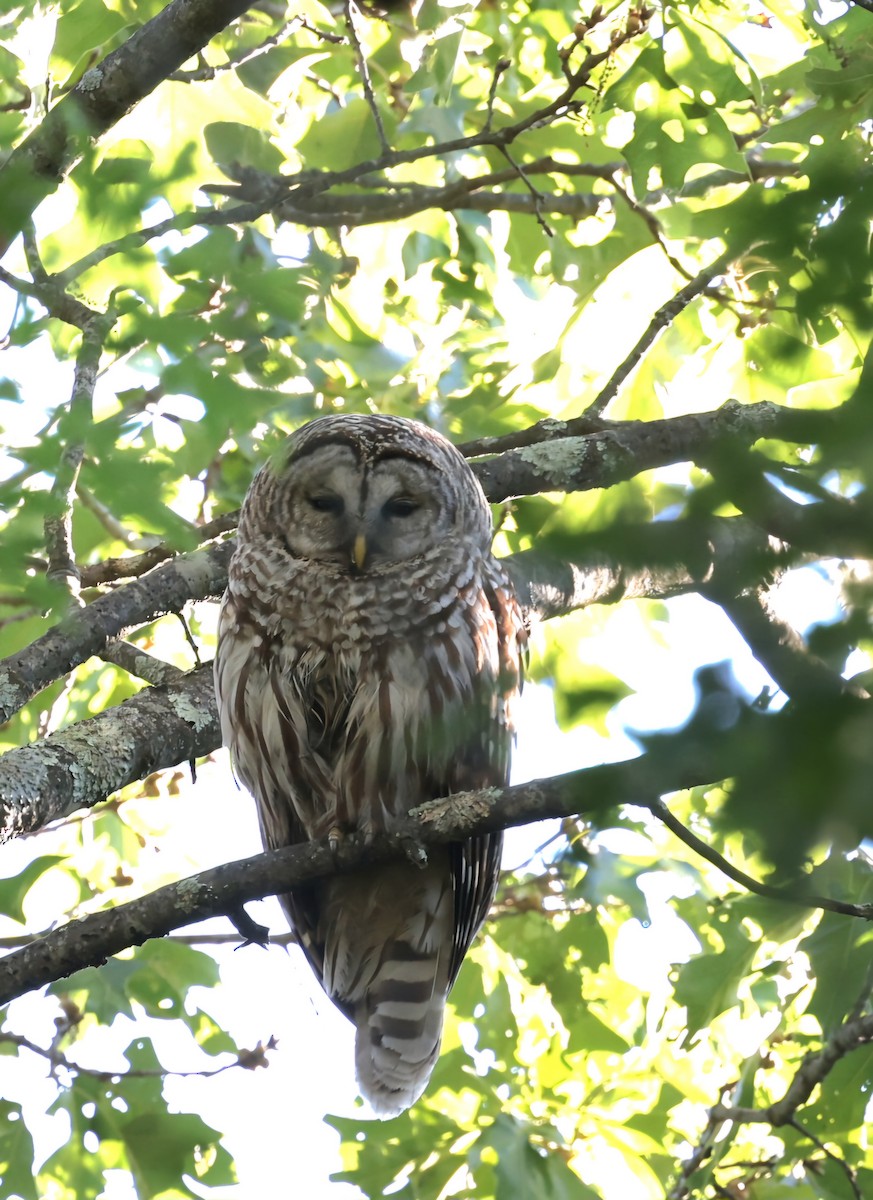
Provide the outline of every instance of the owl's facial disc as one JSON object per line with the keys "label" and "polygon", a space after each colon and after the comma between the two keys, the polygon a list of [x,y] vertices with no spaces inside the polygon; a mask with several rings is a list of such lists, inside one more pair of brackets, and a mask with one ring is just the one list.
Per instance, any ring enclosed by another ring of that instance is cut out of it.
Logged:
{"label": "owl's facial disc", "polygon": [[287,488],[280,518],[285,541],[293,556],[334,562],[347,567],[351,573],[370,570],[416,557],[444,538],[451,529],[455,515],[439,468],[404,454],[392,452],[373,462],[361,463],[351,448],[334,442],[320,446],[288,465]]}

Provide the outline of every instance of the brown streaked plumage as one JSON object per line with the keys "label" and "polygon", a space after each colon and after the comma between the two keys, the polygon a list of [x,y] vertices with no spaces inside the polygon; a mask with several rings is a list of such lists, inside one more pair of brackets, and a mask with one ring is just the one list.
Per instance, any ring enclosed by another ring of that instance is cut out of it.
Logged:
{"label": "brown streaked plumage", "polygon": [[[317,419],[295,433],[254,479],[245,501],[220,619],[215,675],[223,732],[240,777],[257,801],[264,844],[274,847],[347,832],[388,830],[416,804],[457,791],[507,782],[514,706],[521,685],[522,620],[509,578],[491,552],[492,520],[484,495],[468,464],[449,442],[420,423],[393,417],[337,415]],[[357,1026],[356,1067],[362,1093],[382,1117],[402,1112],[422,1094],[438,1056],[445,1000],[465,954],[488,911],[497,883],[502,836],[497,834],[430,851],[425,869],[403,862],[322,881],[280,897],[308,959],[328,995]]]}

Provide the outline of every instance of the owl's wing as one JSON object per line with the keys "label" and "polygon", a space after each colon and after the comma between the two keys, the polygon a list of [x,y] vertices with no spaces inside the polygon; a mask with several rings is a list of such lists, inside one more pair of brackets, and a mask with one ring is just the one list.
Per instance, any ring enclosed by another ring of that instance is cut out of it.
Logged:
{"label": "owl's wing", "polygon": [[[469,727],[471,737],[466,746],[459,747],[451,768],[448,793],[493,786],[505,786],[509,779],[510,750],[514,734],[511,715],[512,702],[521,691],[527,640],[521,612],[513,591],[501,568],[494,562],[495,580],[482,591],[482,603],[487,604],[496,626],[497,640],[497,680],[478,680],[474,704],[476,718]],[[491,908],[499,879],[504,833],[496,832],[479,836],[450,846],[455,908],[455,919],[450,965],[450,985],[454,982],[466,953]]]}
{"label": "owl's wing", "polygon": [[450,846],[450,859],[452,870],[455,905],[455,918],[449,970],[449,986],[454,983],[467,951],[490,910],[498,883],[503,843],[502,831],[481,836]]}

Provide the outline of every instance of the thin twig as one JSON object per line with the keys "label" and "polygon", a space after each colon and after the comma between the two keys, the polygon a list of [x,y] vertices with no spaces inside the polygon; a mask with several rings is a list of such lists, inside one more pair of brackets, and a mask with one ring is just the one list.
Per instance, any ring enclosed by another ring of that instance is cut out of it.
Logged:
{"label": "thin twig", "polygon": [[[711,1155],[717,1134],[722,1122],[715,1119],[711,1110],[707,1118],[707,1122],[690,1156],[682,1162],[680,1174],[667,1196],[667,1200],[685,1200],[690,1194],[690,1179]],[[721,1089],[719,1097],[720,1103],[724,1103],[737,1084]]]}
{"label": "thin twig", "polygon": [[91,424],[93,396],[99,362],[105,341],[117,317],[111,310],[105,314],[91,313],[82,326],[82,342],[77,356],[71,397],[67,411],[61,419],[60,431],[64,444],[60,461],[50,495],[50,509],[45,518],[44,527],[48,563],[47,576],[63,583],[73,606],[81,606],[79,569],[76,564],[72,540],[72,514],[79,473],[84,456],[86,432]]}
{"label": "thin twig", "polygon": [[494,105],[496,100],[497,90],[501,76],[511,67],[511,61],[506,58],[500,58],[495,65],[492,76],[487,103],[486,118],[485,124],[483,128],[483,132],[490,132],[492,126]]}
{"label": "thin twig", "polygon": [[620,181],[617,172],[612,181],[617,194],[621,197],[632,212],[643,220],[652,235],[654,241],[661,249],[670,265],[681,275],[692,282],[692,277],[683,265],[668,249],[664,235],[659,222],[646,206],[635,200]]}
{"label": "thin twig", "polygon": [[[167,75],[167,79],[177,82],[190,83],[211,80],[225,72],[237,69],[285,41],[294,28],[304,27],[314,33],[320,33],[299,17],[294,17],[286,23],[277,34],[267,37],[254,47],[243,50],[234,55],[229,55],[226,61],[216,66],[211,66],[205,62],[201,51],[197,60],[202,64],[193,70],[178,70]],[[326,40],[340,42],[343,38],[330,34],[318,34]]]}
{"label": "thin twig", "polygon": [[842,1155],[837,1154],[830,1150],[825,1143],[795,1117],[787,1124],[808,1139],[830,1160],[835,1163],[846,1176],[853,1195],[858,1200],[865,1200],[859,1185],[857,1173]]}
{"label": "thin twig", "polygon": [[542,208],[545,197],[533,185],[521,165],[512,158],[506,146],[500,148],[501,152],[510,164],[526,187],[534,201],[534,209],[536,220],[548,237],[553,237],[554,233],[542,215]]}
{"label": "thin twig", "polygon": [[720,854],[694,834],[671,813],[662,799],[638,800],[638,803],[656,816],[686,845],[748,891],[790,904],[873,920],[873,904],[853,904],[793,888],[786,888],[767,884],[753,878],[731,864]]}
{"label": "thin twig", "polygon": [[159,539],[153,535],[144,537],[137,535],[123,525],[108,508],[88,489],[84,487],[81,483],[77,483],[76,494],[82,505],[92,513],[111,536],[122,542],[131,549],[146,551],[152,549],[159,543]]}
{"label": "thin twig", "polygon": [[163,1078],[167,1077],[186,1078],[210,1078],[239,1067],[250,1070],[266,1064],[266,1053],[276,1048],[278,1042],[271,1036],[265,1043],[259,1042],[253,1050],[240,1050],[235,1060],[220,1067],[210,1069],[184,1071],[160,1068],[156,1069],[131,1068],[120,1071],[115,1071],[85,1066],[71,1061],[55,1047],[46,1048],[21,1035],[0,1029],[0,1042],[27,1050],[50,1062],[52,1076],[59,1068],[73,1076],[82,1075],[110,1083],[116,1083],[126,1078]]}
{"label": "thin twig", "polygon": [[22,229],[22,241],[26,264],[36,285],[44,285],[48,280],[48,276],[40,257],[34,222],[28,218]]}
{"label": "thin twig", "polygon": [[705,267],[669,300],[659,307],[643,334],[630,352],[595,399],[586,407],[584,415],[590,419],[601,417],[625,380],[662,333],[690,303],[710,285],[713,279],[724,270],[729,257],[723,254]]}
{"label": "thin twig", "polygon": [[186,640],[192,652],[195,662],[198,667],[202,665],[200,657],[199,648],[188,623],[187,619],[182,611],[178,611],[175,615],[182,626],[183,632]]}
{"label": "thin twig", "polygon": [[820,1050],[811,1052],[803,1058],[783,1097],[779,1100],[765,1107],[759,1108],[718,1104],[712,1108],[712,1118],[718,1121],[769,1124],[779,1127],[793,1124],[797,1110],[807,1102],[815,1089],[843,1057],[873,1040],[873,1015],[844,1022],[828,1039]]}
{"label": "thin twig", "polygon": [[[161,542],[152,548],[137,555],[110,558],[97,563],[80,565],[82,588],[94,587],[98,585],[141,576],[167,560],[177,557],[179,552],[165,542]],[[235,530],[239,519],[239,510],[234,510],[216,517],[195,529],[203,546],[223,534]]]}
{"label": "thin twig", "polygon": [[[357,187],[375,189],[369,193],[329,194],[328,190],[348,180],[348,173],[322,173],[317,200],[301,190],[311,182],[313,174],[283,177],[267,176],[256,194],[242,185],[205,185],[199,190],[241,198],[250,202],[230,209],[211,208],[182,213],[99,246],[53,277],[65,285],[111,256],[133,250],[169,232],[184,232],[195,226],[219,226],[254,219],[272,207],[281,219],[323,227],[376,224],[402,219],[433,207],[448,211],[464,207],[477,211],[502,211],[534,213],[534,198],[520,193],[489,190],[517,176],[513,170],[458,180],[443,187],[395,185],[367,180],[366,175],[356,178]],[[607,196],[578,192],[562,193],[540,192],[542,210],[581,219],[613,203]],[[546,157],[524,165],[526,176],[542,173],[613,180],[619,164],[573,164]],[[454,143],[441,143],[415,153],[413,157],[438,156],[456,147]],[[33,294],[26,286],[0,270],[0,279],[26,294]],[[391,164],[369,163],[367,173]],[[285,199],[291,186],[297,186],[293,200]],[[343,98],[327,87],[339,105]],[[797,172],[787,164],[781,174]],[[476,137],[464,144],[477,145]],[[260,175],[250,171],[245,178]],[[312,83],[323,86],[314,76]]]}
{"label": "thin twig", "polygon": [[375,124],[381,147],[383,156],[392,154],[391,146],[386,135],[381,115],[379,111],[372,85],[369,69],[356,26],[354,14],[356,10],[353,0],[344,0],[343,8],[345,15],[346,24],[354,51],[366,101],[370,109]]}
{"label": "thin twig", "polygon": [[[580,110],[581,102],[574,99],[577,92],[586,85],[593,71],[611,58],[620,46],[638,36],[642,29],[638,26],[618,33],[605,51],[589,53],[562,93],[550,103],[521,119],[502,127],[409,150],[391,150],[383,152],[378,159],[361,162],[341,171],[331,172],[309,171],[282,179],[286,193],[309,198],[323,195],[329,188],[345,183],[355,183],[368,176],[383,172],[390,168],[432,157],[442,157],[458,151],[489,146],[508,146],[521,134],[531,128],[544,126]],[[268,198],[251,204],[241,204],[230,210],[218,210],[200,219],[199,224],[206,225],[252,221],[274,208],[275,200]]]}

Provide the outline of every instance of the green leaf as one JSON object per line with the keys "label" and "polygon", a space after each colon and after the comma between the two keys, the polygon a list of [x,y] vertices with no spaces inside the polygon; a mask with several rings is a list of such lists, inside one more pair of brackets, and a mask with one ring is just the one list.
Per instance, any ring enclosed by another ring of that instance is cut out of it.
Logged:
{"label": "green leaf", "polygon": [[278,173],[284,160],[277,147],[272,145],[265,131],[241,123],[224,121],[209,123],[202,132],[209,152],[217,163],[226,167],[237,166],[253,168],[270,173]]}
{"label": "green leaf", "polygon": [[750,941],[741,925],[725,912],[717,918],[716,927],[722,946],[717,952],[694,957],[677,969],[674,990],[676,1002],[685,1006],[687,1011],[683,1044],[701,1030],[708,1028],[715,1017],[739,1004],[740,982],[746,977],[758,948]]}
{"label": "green leaf", "polygon": [[[123,1075],[109,1087],[92,1077],[77,1076],[71,1088],[61,1094],[53,1109],[68,1112],[73,1126],[74,1140],[56,1152],[42,1168],[47,1176],[79,1190],[76,1195],[99,1195],[101,1177],[108,1168],[121,1168],[130,1171],[140,1200],[165,1197],[198,1199],[199,1194],[184,1183],[186,1175],[209,1187],[234,1183],[237,1179],[226,1151],[219,1145],[219,1134],[194,1114],[168,1112],[162,1095],[161,1066],[148,1039],[140,1038],[131,1042],[124,1053],[132,1070],[140,1074]],[[85,1157],[75,1152],[87,1133],[96,1147]]]}
{"label": "green leaf", "polygon": [[[536,1200],[598,1200],[597,1193],[582,1183],[558,1154],[549,1153],[535,1144],[531,1137],[533,1130],[508,1115],[499,1114],[492,1126],[482,1132],[473,1155],[473,1162],[485,1162],[493,1165],[496,1178],[495,1200],[512,1200],[521,1195]],[[548,1136],[548,1130],[536,1130],[539,1136]]]}
{"label": "green leaf", "polygon": [[19,1197],[23,1200],[39,1200],[33,1168],[34,1149],[31,1135],[23,1119],[22,1109],[16,1104],[0,1099],[0,1188],[5,1197]]}
{"label": "green leaf", "polygon": [[52,54],[59,76],[64,80],[67,73],[90,51],[103,47],[126,23],[125,17],[119,12],[107,6],[100,0],[80,0],[80,3],[64,4],[58,21]]}
{"label": "green leaf", "polygon": [[184,1017],[186,992],[193,986],[212,987],[218,983],[219,973],[214,958],[175,939],[161,938],[148,941],[136,951],[137,970],[131,974],[126,989],[130,998],[141,1003],[150,1015],[163,1018]]}
{"label": "green leaf", "polygon": [[42,855],[35,858],[15,876],[0,880],[0,912],[21,924],[24,920],[23,904],[30,889],[41,877],[44,873],[67,859],[62,855]]}
{"label": "green leaf", "polygon": [[[343,170],[357,163],[377,158],[381,152],[381,145],[371,110],[365,100],[353,100],[343,108],[329,113],[315,121],[296,145],[307,169]],[[383,125],[389,138],[393,131],[394,120],[382,113]]]}
{"label": "green leaf", "polygon": [[690,91],[699,102],[723,107],[731,103],[742,103],[754,99],[760,102],[761,88],[746,59],[739,55],[727,39],[708,25],[686,13],[677,5],[669,8],[665,14],[668,26],[664,41],[664,64],[667,74],[684,90]]}

